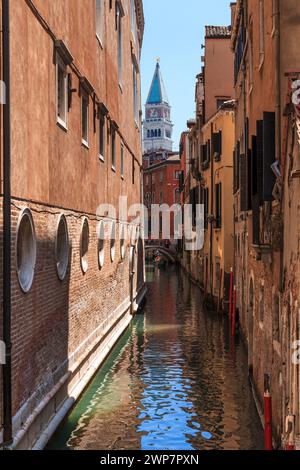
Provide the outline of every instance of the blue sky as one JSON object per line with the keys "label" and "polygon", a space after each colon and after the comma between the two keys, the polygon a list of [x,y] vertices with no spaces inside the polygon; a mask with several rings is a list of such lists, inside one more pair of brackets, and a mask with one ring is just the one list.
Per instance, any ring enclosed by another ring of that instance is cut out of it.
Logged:
{"label": "blue sky", "polygon": [[145,17],[145,33],[143,46],[141,67],[142,77],[142,96],[143,112],[156,63],[156,58],[160,57],[161,68],[169,100],[172,107],[172,119],[174,123],[174,131],[173,135],[174,149],[178,149],[180,134],[186,127],[186,120],[195,116],[194,88],[196,75],[201,71],[201,55],[205,55],[200,45],[204,43],[204,25],[230,25],[230,0],[143,0]]}

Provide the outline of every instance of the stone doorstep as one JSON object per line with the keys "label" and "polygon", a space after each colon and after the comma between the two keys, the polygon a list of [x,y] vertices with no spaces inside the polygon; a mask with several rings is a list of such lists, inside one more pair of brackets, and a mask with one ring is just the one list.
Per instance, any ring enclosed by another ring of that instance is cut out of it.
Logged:
{"label": "stone doorstep", "polygon": [[[120,314],[116,322],[114,322],[115,326],[109,325],[113,329],[103,341],[103,335],[98,340],[98,346],[94,346],[95,351],[87,355],[76,367],[73,363],[72,371],[68,371],[34,410],[23,425],[16,434],[11,448],[17,450],[40,449],[44,448],[58,426],[95,374],[117,341],[124,332],[132,320],[130,313],[130,303],[125,306],[123,302],[123,310]],[[135,300],[137,304],[141,303],[146,293],[147,289],[144,285],[135,296]],[[26,403],[20,410],[19,418],[14,416],[15,426],[26,410]],[[93,349],[89,347],[89,352]]]}

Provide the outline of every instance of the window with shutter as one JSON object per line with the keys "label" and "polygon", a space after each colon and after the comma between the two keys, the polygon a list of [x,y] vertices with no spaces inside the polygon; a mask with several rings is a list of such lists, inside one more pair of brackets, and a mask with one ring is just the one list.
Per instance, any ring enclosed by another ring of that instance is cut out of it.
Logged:
{"label": "window with shutter", "polygon": [[209,202],[209,190],[208,188],[204,188],[204,226],[206,230],[208,227],[208,220]]}
{"label": "window with shutter", "polygon": [[236,154],[236,148],[235,146],[233,153],[233,186],[233,194],[235,194],[237,190],[237,171]]}
{"label": "window with shutter", "polygon": [[252,208],[252,153],[250,149],[248,149],[247,156],[247,210],[251,210]]}
{"label": "window with shutter", "polygon": [[236,146],[235,157],[235,191],[236,193],[239,189],[240,175],[240,142],[238,141]]}
{"label": "window with shutter", "polygon": [[218,131],[220,132],[214,133],[212,135],[212,149],[213,155],[216,161],[219,161],[222,153],[222,131]]}
{"label": "window with shutter", "polygon": [[263,121],[261,120],[257,121],[257,125],[256,154],[256,169],[257,191],[257,195],[258,193],[260,203],[262,202],[263,198]]}
{"label": "window with shutter", "polygon": [[242,212],[247,211],[247,165],[246,156],[241,154],[240,159],[240,211]]}
{"label": "window with shutter", "polygon": [[222,225],[222,183],[219,183],[215,185],[215,206],[216,204],[215,211],[216,211],[215,216],[216,221],[215,223],[215,227],[216,229],[220,229]]}
{"label": "window with shutter", "polygon": [[259,245],[260,243],[260,201],[259,196],[257,193],[252,199],[252,209],[253,239],[253,244],[255,245]]}
{"label": "window with shutter", "polygon": [[263,117],[263,154],[262,177],[262,195],[263,201],[272,201],[273,197],[272,193],[276,179],[274,174],[270,166],[275,162],[276,157],[275,152],[275,113],[271,112],[264,112]]}
{"label": "window with shutter", "polygon": [[252,180],[251,189],[251,195],[252,197],[257,194],[258,189],[257,186],[257,138],[256,136],[252,136],[252,150],[251,169],[251,182]]}

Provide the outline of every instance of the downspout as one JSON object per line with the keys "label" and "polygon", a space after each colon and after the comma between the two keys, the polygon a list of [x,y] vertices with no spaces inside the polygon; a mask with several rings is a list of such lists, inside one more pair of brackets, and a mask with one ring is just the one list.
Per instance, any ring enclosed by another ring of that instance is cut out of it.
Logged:
{"label": "downspout", "polygon": [[12,394],[11,371],[11,185],[10,181],[11,153],[10,130],[10,39],[9,34],[10,4],[10,0],[2,0],[2,55],[3,79],[6,90],[6,102],[3,108],[3,177],[4,181],[3,186],[3,338],[6,349],[6,362],[3,366],[3,442],[5,447],[12,443]]}

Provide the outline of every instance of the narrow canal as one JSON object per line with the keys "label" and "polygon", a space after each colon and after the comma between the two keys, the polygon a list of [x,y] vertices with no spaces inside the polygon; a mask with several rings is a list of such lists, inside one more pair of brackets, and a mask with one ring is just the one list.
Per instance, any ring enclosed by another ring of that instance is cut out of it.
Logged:
{"label": "narrow canal", "polygon": [[48,449],[105,450],[142,450],[259,449],[263,448],[263,433],[248,384],[247,373],[247,357],[242,343],[237,341],[234,348],[230,345],[227,319],[213,312],[203,312],[201,293],[177,267],[173,266],[164,271],[148,268],[147,272],[149,289],[148,300],[144,313],[137,316],[129,329],[123,336],[76,405],[64,421],[48,445]]}

